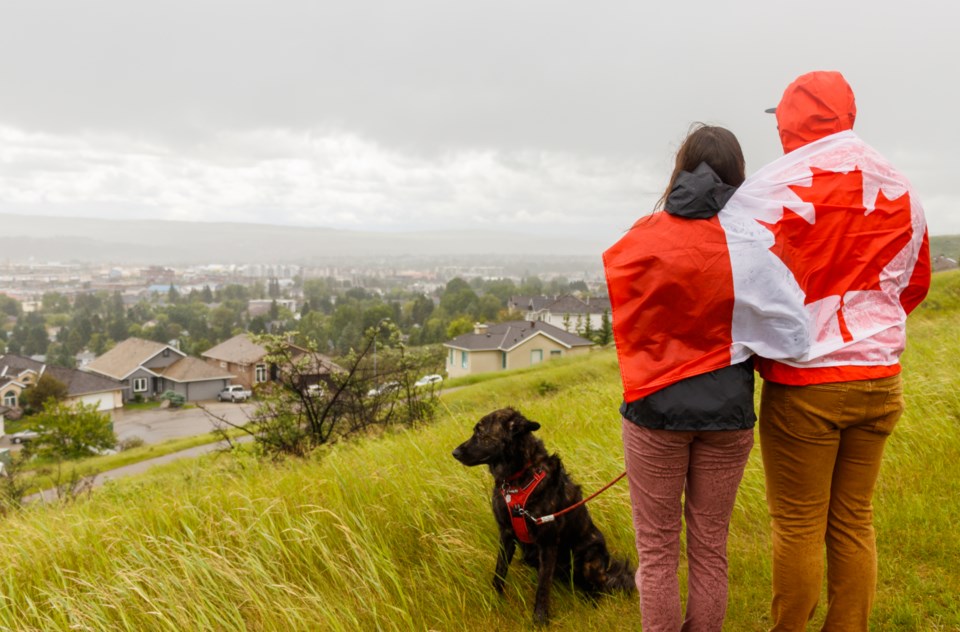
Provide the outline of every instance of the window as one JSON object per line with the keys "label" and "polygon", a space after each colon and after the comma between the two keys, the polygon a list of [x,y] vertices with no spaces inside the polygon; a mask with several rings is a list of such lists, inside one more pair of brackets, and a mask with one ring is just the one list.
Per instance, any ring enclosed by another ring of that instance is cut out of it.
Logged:
{"label": "window", "polygon": [[453,349],[449,349],[449,353],[448,364],[453,367],[454,361],[454,351]]}
{"label": "window", "polygon": [[133,379],[133,392],[137,393],[140,392],[147,392],[147,378],[143,377]]}
{"label": "window", "polygon": [[562,350],[552,350],[551,349],[550,354],[551,359],[562,356]]}
{"label": "window", "polygon": [[257,364],[255,367],[255,383],[262,383],[267,381],[267,372],[265,364]]}
{"label": "window", "polygon": [[461,368],[465,368],[464,369],[468,368],[468,353],[465,351],[461,351]]}
{"label": "window", "polygon": [[3,405],[12,408],[17,408],[17,394],[14,390],[10,390],[3,395]]}
{"label": "window", "polygon": [[535,349],[531,351],[531,364],[537,364],[543,361],[543,349]]}
{"label": "window", "polygon": [[507,366],[507,354],[505,351],[501,351],[501,368],[506,370]]}

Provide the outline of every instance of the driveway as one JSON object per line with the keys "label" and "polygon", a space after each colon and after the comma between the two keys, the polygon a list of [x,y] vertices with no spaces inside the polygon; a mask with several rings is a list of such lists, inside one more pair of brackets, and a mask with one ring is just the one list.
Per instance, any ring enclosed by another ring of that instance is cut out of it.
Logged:
{"label": "driveway", "polygon": [[[112,412],[115,433],[120,441],[133,437],[140,437],[148,445],[171,439],[198,435],[210,432],[215,428],[215,420],[198,406],[185,409],[118,410]],[[235,424],[244,425],[257,406],[253,403],[224,403],[211,401],[200,404],[213,415],[221,417]]]}

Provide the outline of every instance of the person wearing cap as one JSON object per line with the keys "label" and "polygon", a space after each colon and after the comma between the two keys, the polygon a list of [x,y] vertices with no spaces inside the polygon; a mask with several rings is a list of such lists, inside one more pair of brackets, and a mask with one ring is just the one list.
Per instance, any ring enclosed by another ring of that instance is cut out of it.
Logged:
{"label": "person wearing cap", "polygon": [[[798,252],[835,247],[796,280],[807,289],[807,303],[816,299],[809,287],[828,287],[833,294],[820,301],[810,324],[814,340],[837,339],[837,347],[822,356],[780,361],[758,358],[757,366],[763,383],[759,424],[768,503],[773,529],[772,631],[805,630],[816,609],[821,590],[826,549],[827,601],[823,630],[866,631],[877,585],[876,539],[872,519],[872,500],[886,441],[904,410],[899,359],[905,345],[905,316],[923,300],[930,282],[929,252],[921,207],[906,179],[852,133],[857,110],[852,90],[840,72],[817,71],[802,75],[788,86],[774,111],[784,153],[808,162],[811,185],[792,184],[789,188],[809,197],[819,177],[833,177],[844,185],[863,177],[862,190],[821,189],[821,207],[834,215],[788,222],[781,219],[776,245],[787,267],[800,265],[790,253],[791,238]],[[890,282],[888,268],[882,268],[875,286],[863,283],[878,258],[870,254],[882,243],[896,244],[889,252],[903,282]],[[905,210],[903,223],[873,221],[868,230],[863,228],[871,214],[900,204]],[[859,155],[844,158],[844,152],[861,152],[880,166],[869,181]],[[817,243],[812,243],[807,233],[817,220],[822,221]]]}

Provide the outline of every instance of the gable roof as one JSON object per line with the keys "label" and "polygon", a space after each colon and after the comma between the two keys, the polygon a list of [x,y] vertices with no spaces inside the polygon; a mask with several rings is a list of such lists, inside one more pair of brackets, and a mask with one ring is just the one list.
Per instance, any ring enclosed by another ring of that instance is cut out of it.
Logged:
{"label": "gable roof", "polygon": [[46,366],[45,375],[50,375],[67,386],[69,396],[79,396],[89,394],[119,390],[126,388],[119,381],[98,375],[64,367],[54,366]]}
{"label": "gable roof", "polygon": [[229,379],[235,376],[200,359],[191,357],[183,357],[172,364],[156,371],[158,375],[175,382],[195,382],[222,379]]}
{"label": "gable roof", "polygon": [[560,328],[541,321],[509,321],[502,323],[488,325],[485,332],[463,334],[444,344],[444,346],[471,351],[497,350],[508,351],[537,335],[543,335],[568,348],[588,346],[593,346],[593,342],[577,335],[567,332]]}
{"label": "gable roof", "polygon": [[179,355],[184,356],[183,353],[165,344],[138,338],[129,338],[121,342],[105,353],[87,364],[83,370],[99,373],[118,380],[124,379],[142,364],[166,349],[170,349]]}
{"label": "gable roof", "polygon": [[32,371],[38,374],[42,373],[45,363],[30,358],[14,354],[5,354],[0,357],[0,365],[3,365],[0,369],[0,376],[15,376],[27,371]]}
{"label": "gable roof", "polygon": [[253,364],[262,360],[267,353],[266,348],[254,342],[248,334],[243,333],[237,335],[202,353],[201,356],[215,360],[244,365]]}
{"label": "gable roof", "polygon": [[511,297],[509,305],[514,309],[530,312],[549,312],[555,315],[570,314],[596,314],[611,310],[610,297],[588,297],[584,300],[572,295],[568,294],[560,296],[521,296]]}

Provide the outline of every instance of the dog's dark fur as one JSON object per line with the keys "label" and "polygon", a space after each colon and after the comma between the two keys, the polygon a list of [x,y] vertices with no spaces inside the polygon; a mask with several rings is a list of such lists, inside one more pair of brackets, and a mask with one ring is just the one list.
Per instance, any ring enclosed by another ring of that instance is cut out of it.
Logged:
{"label": "dog's dark fur", "polygon": [[[500,492],[501,484],[529,468],[530,474],[523,474],[513,485],[524,486],[530,480],[533,471],[542,470],[547,474],[527,500],[526,510],[537,517],[555,513],[582,500],[581,488],[572,481],[556,454],[548,454],[542,442],[531,433],[541,427],[512,408],[504,408],[486,415],[475,426],[471,437],[453,451],[453,457],[467,466],[486,464],[495,480],[492,499],[494,515],[500,529],[500,547],[493,583],[495,589],[502,594],[508,567],[518,544],[505,501]],[[523,560],[538,569],[538,583],[534,608],[534,621],[541,624],[547,622],[549,615],[549,593],[554,576],[569,577],[571,556],[573,563],[573,577],[575,585],[591,594],[618,590],[635,591],[634,568],[624,559],[611,559],[603,535],[592,521],[585,504],[552,521],[538,526],[528,519],[527,524],[533,544],[520,543]]]}

